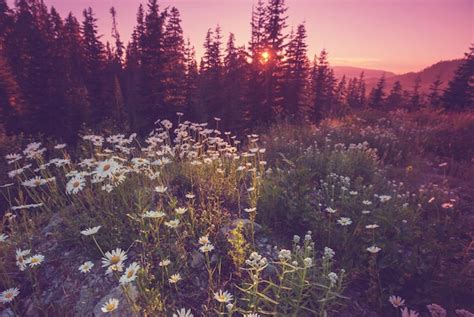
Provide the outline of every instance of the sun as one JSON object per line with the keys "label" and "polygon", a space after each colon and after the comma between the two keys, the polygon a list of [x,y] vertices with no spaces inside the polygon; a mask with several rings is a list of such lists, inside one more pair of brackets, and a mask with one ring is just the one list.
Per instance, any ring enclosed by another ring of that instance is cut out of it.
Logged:
{"label": "sun", "polygon": [[270,53],[267,51],[265,51],[261,53],[261,60],[263,64],[267,63],[269,61],[270,57]]}

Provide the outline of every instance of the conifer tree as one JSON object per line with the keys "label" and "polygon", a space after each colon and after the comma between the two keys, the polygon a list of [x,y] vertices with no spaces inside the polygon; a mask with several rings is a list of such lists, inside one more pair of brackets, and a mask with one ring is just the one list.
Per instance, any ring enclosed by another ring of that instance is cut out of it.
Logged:
{"label": "conifer tree", "polygon": [[386,103],[386,108],[389,110],[394,110],[399,108],[403,106],[403,90],[400,81],[396,81],[393,85],[393,86],[387,98]]}
{"label": "conifer tree", "polygon": [[471,46],[469,52],[465,54],[464,59],[456,71],[453,79],[450,81],[442,99],[445,108],[449,111],[460,111],[474,108],[474,74],[473,76],[474,68],[474,46]]}
{"label": "conifer tree", "polygon": [[291,37],[286,54],[284,84],[284,105],[283,118],[295,118],[303,113],[308,104],[308,97],[309,63],[307,56],[306,31],[304,24],[300,24],[295,35]]}
{"label": "conifer tree", "polygon": [[329,66],[327,50],[323,50],[318,59],[316,55],[313,63],[311,79],[312,81],[312,87],[313,99],[309,114],[311,121],[318,122],[324,117],[329,115],[334,101],[335,79],[333,70]]}
{"label": "conifer tree", "polygon": [[441,91],[440,86],[441,88],[442,82],[439,75],[436,79],[430,86],[429,93],[427,97],[428,99],[428,103],[431,107],[435,108],[439,108],[441,104]]}
{"label": "conifer tree", "polygon": [[421,93],[420,92],[421,83],[421,79],[418,75],[415,79],[413,89],[411,94],[409,111],[415,111],[419,110],[422,106],[423,102]]}
{"label": "conifer tree", "polygon": [[371,91],[368,102],[368,106],[375,109],[382,109],[385,105],[385,74],[383,74],[379,80],[376,86]]}

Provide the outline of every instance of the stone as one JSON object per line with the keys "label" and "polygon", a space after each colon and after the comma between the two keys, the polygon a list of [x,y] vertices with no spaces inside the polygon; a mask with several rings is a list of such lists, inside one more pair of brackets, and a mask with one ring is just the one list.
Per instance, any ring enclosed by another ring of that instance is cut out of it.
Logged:
{"label": "stone", "polygon": [[[102,312],[101,307],[111,298],[115,298],[119,300],[119,304],[117,310],[113,312],[115,316],[121,316],[140,317],[139,313],[133,311],[131,306],[128,301],[127,296],[124,292],[122,286],[117,286],[110,291],[110,293],[103,297],[95,306],[93,310],[94,317],[107,317],[111,315]],[[133,284],[128,284],[126,287],[128,291],[128,295],[131,300],[135,301],[138,295],[138,291]]]}

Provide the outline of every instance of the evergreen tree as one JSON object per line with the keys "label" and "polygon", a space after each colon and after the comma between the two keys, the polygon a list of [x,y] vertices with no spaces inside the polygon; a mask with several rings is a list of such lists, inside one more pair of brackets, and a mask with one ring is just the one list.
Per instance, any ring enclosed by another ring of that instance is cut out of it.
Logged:
{"label": "evergreen tree", "polygon": [[227,129],[238,129],[243,127],[243,118],[246,90],[246,84],[248,69],[248,65],[246,59],[246,53],[244,48],[237,48],[235,45],[235,37],[233,33],[230,33],[226,48],[226,54],[224,58],[224,108],[222,113],[223,125]]}
{"label": "evergreen tree", "polygon": [[385,74],[383,74],[379,80],[376,86],[372,90],[370,94],[368,102],[368,106],[375,109],[382,109],[385,105],[385,91],[384,93],[385,85]]}
{"label": "evergreen tree", "polygon": [[181,22],[179,11],[174,7],[172,7],[167,20],[163,37],[163,72],[162,77],[163,95],[163,99],[166,116],[170,116],[176,112],[182,112],[185,110],[186,96],[186,79],[185,50],[183,32],[180,24]]}
{"label": "evergreen tree", "polygon": [[286,56],[284,83],[284,105],[283,118],[294,118],[303,113],[308,104],[308,94],[309,66],[309,62],[307,57],[306,32],[304,24],[300,24],[297,29],[296,35],[292,36],[287,49]]}
{"label": "evergreen tree", "polygon": [[315,57],[313,64],[311,80],[312,82],[312,87],[313,99],[309,114],[311,121],[318,122],[324,117],[329,115],[334,101],[334,93],[336,80],[335,79],[333,70],[329,66],[327,50],[323,50],[320,55],[319,58]]}
{"label": "evergreen tree", "polygon": [[440,80],[440,76],[437,76],[436,80],[430,85],[430,91],[427,97],[429,105],[434,108],[439,108],[441,104],[441,93],[440,88],[442,84],[442,81]]}
{"label": "evergreen tree", "polygon": [[331,110],[331,114],[332,116],[341,117],[347,114],[348,110],[346,101],[347,99],[346,78],[344,75],[337,85],[335,89],[333,106]]}
{"label": "evergreen tree", "polygon": [[420,92],[421,83],[421,79],[418,75],[415,80],[410,100],[410,104],[409,111],[415,111],[419,110],[422,106],[423,102],[421,93]]}
{"label": "evergreen tree", "polygon": [[400,81],[396,81],[393,85],[389,95],[388,96],[386,102],[386,107],[390,110],[394,110],[402,107],[403,105],[403,90]]}
{"label": "evergreen tree", "polygon": [[188,38],[185,48],[185,106],[184,113],[188,116],[193,120],[198,117],[198,85],[197,87],[199,77],[198,68],[195,55],[195,48],[191,44]]}
{"label": "evergreen tree", "polygon": [[471,46],[470,51],[466,53],[463,61],[459,66],[455,73],[454,78],[450,81],[442,99],[442,100],[447,111],[460,111],[470,109],[474,107],[474,56],[474,46]]}

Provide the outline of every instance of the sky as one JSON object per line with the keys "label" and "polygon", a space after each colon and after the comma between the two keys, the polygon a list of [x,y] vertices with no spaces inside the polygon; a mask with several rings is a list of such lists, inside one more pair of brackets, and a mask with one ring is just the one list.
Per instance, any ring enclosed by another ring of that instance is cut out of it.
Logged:
{"label": "sky", "polygon": [[[439,61],[461,58],[474,40],[474,0],[285,0],[288,7],[288,31],[304,21],[308,34],[307,43],[311,59],[324,48],[329,52],[329,59],[332,65],[343,66],[351,66],[384,70],[399,73],[420,70]],[[228,33],[233,31],[239,45],[246,45],[250,37],[250,20],[252,8],[258,0],[158,0],[160,7],[174,6],[178,8],[181,14],[184,34],[196,48],[198,59],[202,54],[202,47],[207,29],[220,25],[226,40]],[[138,4],[147,2],[145,0],[44,0],[48,6],[53,5],[63,17],[71,11],[82,21],[82,9],[91,6],[98,19],[99,28],[104,40],[110,39],[111,19],[109,12],[110,7],[114,6],[117,12],[119,28],[122,38],[127,43],[134,28]]]}

